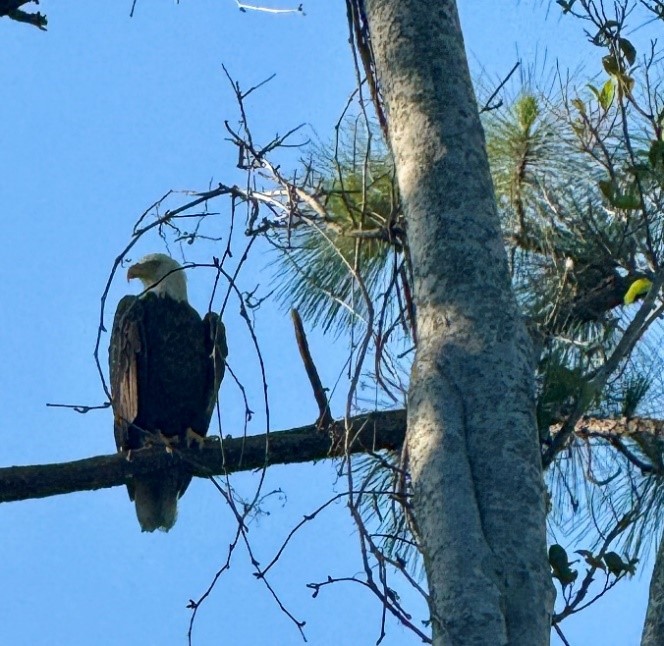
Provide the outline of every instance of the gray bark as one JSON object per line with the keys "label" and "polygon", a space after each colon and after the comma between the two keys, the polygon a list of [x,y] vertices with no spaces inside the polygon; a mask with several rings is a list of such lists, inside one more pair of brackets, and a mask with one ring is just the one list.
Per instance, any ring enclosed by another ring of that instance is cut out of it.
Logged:
{"label": "gray bark", "polygon": [[642,635],[641,646],[659,646],[664,643],[664,536],[660,538],[660,542],[650,586],[648,606]]}
{"label": "gray bark", "polygon": [[470,79],[456,6],[453,0],[364,0],[381,91],[387,112],[390,138],[407,224],[415,276],[415,299],[419,340],[409,391],[407,449],[414,496],[414,514],[428,579],[434,644],[462,646],[504,644],[530,646],[549,643],[553,590],[546,554],[544,493],[534,411],[534,388],[530,343],[512,292],[478,112]]}

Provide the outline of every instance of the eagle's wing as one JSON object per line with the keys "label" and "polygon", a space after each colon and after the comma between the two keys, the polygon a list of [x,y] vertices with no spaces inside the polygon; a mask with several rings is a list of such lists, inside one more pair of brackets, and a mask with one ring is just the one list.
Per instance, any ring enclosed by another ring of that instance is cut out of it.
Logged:
{"label": "eagle's wing", "polygon": [[109,352],[110,380],[116,445],[119,450],[128,450],[129,446],[129,428],[138,415],[141,372],[145,375],[145,365],[146,357],[141,320],[142,312],[142,304],[138,298],[130,295],[123,298],[118,305],[114,319]]}
{"label": "eagle's wing", "polygon": [[209,367],[206,388],[207,407],[205,412],[206,430],[208,427],[216,404],[218,391],[225,372],[226,360],[228,353],[225,331],[225,327],[219,316],[213,312],[208,312],[203,319],[203,326],[205,337],[205,351],[209,358]]}
{"label": "eagle's wing", "polygon": [[[218,391],[225,372],[226,365],[225,360],[228,354],[225,331],[225,327],[218,315],[213,312],[209,312],[203,317],[204,348],[207,362],[204,399],[205,403],[205,409],[202,413],[202,422],[203,436],[207,432],[217,400]],[[181,478],[179,488],[179,498],[183,495],[191,482],[192,476],[188,474]]]}

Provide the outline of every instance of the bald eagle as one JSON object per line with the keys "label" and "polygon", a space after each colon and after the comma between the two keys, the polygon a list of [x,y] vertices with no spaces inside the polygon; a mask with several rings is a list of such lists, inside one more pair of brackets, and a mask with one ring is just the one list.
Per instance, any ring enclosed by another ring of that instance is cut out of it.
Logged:
{"label": "bald eagle", "polygon": [[[118,451],[125,452],[156,444],[189,444],[191,438],[206,435],[224,373],[227,350],[224,327],[217,314],[209,312],[202,318],[188,303],[185,272],[177,262],[163,254],[149,254],[128,269],[127,279],[139,278],[146,291],[140,296],[129,295],[121,299],[114,318],[109,351],[110,377],[115,439]],[[137,515],[142,531],[169,530],[176,521],[177,501],[191,481],[191,476],[174,466],[171,470],[132,478],[128,485],[130,499],[135,501]]]}

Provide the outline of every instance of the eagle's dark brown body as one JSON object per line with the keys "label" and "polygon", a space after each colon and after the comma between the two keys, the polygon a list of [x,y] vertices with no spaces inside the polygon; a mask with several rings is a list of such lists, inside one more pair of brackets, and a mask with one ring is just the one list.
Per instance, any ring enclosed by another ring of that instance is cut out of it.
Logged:
{"label": "eagle's dark brown body", "polygon": [[[226,348],[224,329],[216,314],[210,312],[202,319],[187,302],[149,292],[141,297],[127,296],[119,302],[114,321],[109,352],[112,401],[115,420],[114,429],[117,448],[121,451],[135,450],[147,445],[173,441],[177,438],[183,444],[190,430],[203,437],[207,432],[225,366]],[[175,468],[170,471],[134,479],[128,485],[130,497],[135,500],[138,518],[143,530],[169,529],[175,521],[178,496],[182,496],[192,477]]]}

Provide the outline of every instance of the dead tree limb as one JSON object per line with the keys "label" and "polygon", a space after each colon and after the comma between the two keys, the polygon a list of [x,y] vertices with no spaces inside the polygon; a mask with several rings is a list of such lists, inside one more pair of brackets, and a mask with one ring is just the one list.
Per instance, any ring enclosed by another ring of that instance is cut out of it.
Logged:
{"label": "dead tree limb", "polygon": [[322,384],[310,351],[303,324],[299,313],[296,309],[292,309],[291,314],[298,348],[308,377],[313,390],[314,397],[317,403],[319,410],[319,415],[317,426],[321,429],[327,428],[333,421],[330,411],[327,396]]}
{"label": "dead tree limb", "polygon": [[30,24],[37,27],[41,30],[46,31],[47,19],[42,13],[31,13],[21,10],[19,7],[33,2],[39,4],[38,0],[0,0],[0,17],[7,16],[13,20]]}
{"label": "dead tree limb", "polygon": [[[400,449],[405,436],[406,424],[406,410],[400,409],[356,416],[349,420],[353,442],[344,447],[344,421],[334,423],[324,432],[320,432],[318,424],[243,438],[227,438],[222,441],[215,437],[207,438],[202,448],[176,449],[169,453],[162,447],[157,446],[133,451],[129,459],[123,454],[100,456],[64,463],[0,468],[0,503],[51,496],[123,485],[133,476],[178,466],[198,477],[207,477],[257,469],[272,465],[311,462],[344,455],[346,451],[353,453]],[[575,429],[576,436],[584,439],[618,436],[636,441],[642,449],[647,442],[660,444],[664,435],[664,420],[640,418],[626,419],[602,419],[585,417],[578,422]],[[559,426],[551,427],[554,435]]]}
{"label": "dead tree limb", "polygon": [[329,427],[326,433],[319,432],[317,424],[261,435],[220,440],[214,437],[207,438],[201,449],[175,449],[170,452],[158,446],[132,451],[129,459],[123,454],[101,456],[65,463],[0,468],[0,502],[23,500],[124,485],[133,476],[170,468],[177,464],[179,468],[188,469],[196,477],[207,477],[257,469],[272,465],[310,462],[343,455],[347,451],[352,453],[385,450],[397,450],[403,442],[406,426],[406,414],[403,409],[356,416],[350,420],[353,442],[347,447],[344,442],[345,425],[343,421]]}

